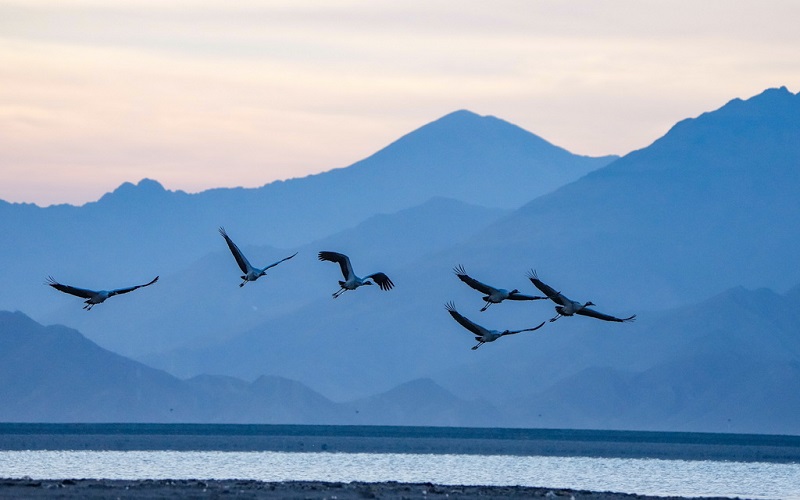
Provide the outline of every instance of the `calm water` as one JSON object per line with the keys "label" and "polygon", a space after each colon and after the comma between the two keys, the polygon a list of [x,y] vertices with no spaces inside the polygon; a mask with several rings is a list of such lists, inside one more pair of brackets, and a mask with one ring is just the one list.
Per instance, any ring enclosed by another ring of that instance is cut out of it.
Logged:
{"label": "calm water", "polygon": [[612,458],[409,454],[186,451],[0,451],[0,477],[47,479],[70,478],[145,479],[251,479],[267,481],[297,480],[430,482],[444,484],[485,485],[520,485],[671,496],[734,496],[750,498],[773,498],[800,499],[800,464]]}

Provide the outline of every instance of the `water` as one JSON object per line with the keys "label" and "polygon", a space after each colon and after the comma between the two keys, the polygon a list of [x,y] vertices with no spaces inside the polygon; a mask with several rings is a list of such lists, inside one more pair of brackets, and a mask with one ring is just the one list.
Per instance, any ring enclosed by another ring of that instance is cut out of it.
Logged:
{"label": "water", "polygon": [[37,451],[0,451],[0,477],[47,479],[71,478],[120,479],[250,479],[266,481],[302,480],[317,481],[368,481],[430,482],[440,484],[537,486],[669,496],[728,496],[732,497],[800,499],[800,464],[741,462],[572,457],[454,455],[375,453],[174,451]]}
{"label": "water", "polygon": [[266,481],[302,480],[339,482],[364,481],[426,482],[455,485],[517,485],[668,496],[722,496],[752,498],[800,499],[800,436],[533,429],[479,429],[422,427],[176,424],[0,424],[0,477],[47,479],[85,478],[98,479],[247,479]]}

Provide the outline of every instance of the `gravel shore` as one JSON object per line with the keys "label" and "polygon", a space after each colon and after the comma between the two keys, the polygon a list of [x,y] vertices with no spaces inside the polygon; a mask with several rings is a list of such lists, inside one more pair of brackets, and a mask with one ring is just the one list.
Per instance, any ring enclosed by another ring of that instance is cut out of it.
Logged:
{"label": "gravel shore", "polygon": [[74,498],[91,499],[119,498],[123,499],[216,498],[327,500],[378,499],[488,499],[527,498],[612,500],[623,499],[663,499],[667,498],[607,492],[597,492],[514,486],[466,486],[387,482],[374,483],[356,482],[347,483],[310,481],[266,482],[247,480],[118,480],[72,479],[58,480],[0,479],[0,499]]}

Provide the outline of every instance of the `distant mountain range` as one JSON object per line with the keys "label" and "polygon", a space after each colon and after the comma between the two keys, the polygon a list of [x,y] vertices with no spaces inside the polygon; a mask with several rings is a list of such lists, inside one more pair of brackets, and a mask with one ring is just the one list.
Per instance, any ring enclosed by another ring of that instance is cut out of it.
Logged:
{"label": "distant mountain range", "polygon": [[[593,328],[588,321],[573,329],[490,345],[492,351],[451,371],[412,380],[377,394],[336,403],[299,382],[279,376],[260,376],[251,384],[235,377],[203,375],[183,380],[104,350],[73,330],[59,326],[43,327],[21,313],[0,313],[0,421],[278,423],[384,425],[419,425],[631,429],[677,431],[800,434],[800,336],[800,285],[784,296],[768,290],[733,289],[699,304],[658,314],[624,332]],[[375,362],[354,355],[350,364],[360,364],[373,374],[380,371]],[[769,309],[775,305],[790,312],[775,321]],[[578,321],[585,318],[567,318],[559,321]]]}
{"label": "distant mountain range", "polygon": [[158,182],[146,179],[135,185],[126,183],[97,201],[79,207],[64,205],[42,208],[34,205],[0,202],[0,232],[15,236],[0,241],[0,273],[4,278],[0,293],[0,307],[8,309],[23,308],[34,302],[40,310],[44,303],[40,284],[47,274],[57,274],[61,280],[85,280],[85,284],[110,280],[138,280],[141,276],[179,271],[220,247],[215,229],[222,224],[245,244],[289,248],[297,247],[353,227],[376,214],[388,214],[419,205],[439,196],[481,206],[510,210],[608,163],[617,157],[591,158],[572,154],[512,124],[493,117],[483,117],[467,111],[454,112],[412,132],[369,157],[353,165],[312,176],[270,183],[260,188],[214,189],[196,194],[166,191]]}
{"label": "distant mountain range", "polygon": [[[580,370],[541,390],[534,390],[501,406],[504,413],[524,408],[518,419],[549,427],[624,429],[645,427],[651,430],[688,430],[706,432],[750,432],[780,434],[800,434],[800,390],[800,289],[799,285],[783,296],[766,289],[750,290],[735,288],[695,305],[661,313],[638,324],[631,331],[605,339],[592,339],[590,358],[576,361],[571,371]],[[591,332],[579,336],[584,342]]]}
{"label": "distant mountain range", "polygon": [[[280,377],[260,377],[251,383],[230,377],[205,375],[183,380],[100,348],[76,331],[62,326],[44,327],[21,313],[0,312],[0,417],[0,421],[13,422],[144,422],[261,423],[394,424],[403,422],[463,426],[476,422],[475,410],[480,410],[477,422],[489,425],[487,414],[488,405],[463,401],[428,380],[417,381],[395,391],[348,403],[334,403],[300,383]],[[407,404],[421,397],[436,396],[423,407]]]}
{"label": "distant mountain range", "polygon": [[534,200],[476,236],[466,247],[476,259],[485,260],[502,253],[508,265],[520,268],[534,266],[566,290],[580,290],[593,297],[613,296],[611,307],[663,308],[693,302],[738,285],[786,290],[800,281],[800,267],[787,265],[800,253],[800,167],[800,96],[784,88],[768,90],[748,100],[733,100],[718,110],[679,123],[649,147],[634,152],[554,192]]}
{"label": "distant mountain range", "polygon": [[[0,225],[16,237],[0,243],[0,306],[28,311],[40,323],[67,323],[104,347],[168,371],[183,388],[216,387],[203,395],[235,407],[263,392],[262,385],[305,388],[332,405],[322,412],[351,423],[374,413],[393,423],[425,423],[428,404],[434,422],[457,422],[462,411],[492,425],[800,433],[792,418],[798,408],[798,310],[800,269],[792,264],[800,252],[800,96],[780,87],[681,122],[653,144],[616,160],[577,158],[503,121],[459,111],[412,133],[353,167],[253,190],[214,190],[196,195],[168,192],[152,181],[126,186],[86,207],[40,207],[0,204]],[[566,318],[471,351],[472,337],[445,312],[443,304],[452,300],[469,319],[494,329],[530,327],[554,315],[552,302],[502,303],[480,313],[481,295],[460,282],[450,270],[461,263],[472,276],[499,287],[537,293],[524,274],[534,267],[541,279],[575,300],[596,302],[598,310],[621,316],[638,315],[636,324],[611,324],[584,317]],[[40,284],[46,274],[80,286],[121,286],[162,274],[158,285],[113,300],[86,314],[78,301]],[[364,288],[331,300],[341,275],[337,265],[315,260],[319,249],[349,253],[358,272],[386,271],[397,286],[388,292]],[[236,264],[215,229],[222,223],[251,259],[267,263],[299,250],[298,257],[270,271],[268,276],[239,290]],[[549,159],[559,159],[560,185],[548,184]]]}
{"label": "distant mountain range", "polygon": [[[211,370],[250,378],[262,373],[278,374],[310,383],[331,397],[344,399],[390,388],[405,379],[428,375],[435,365],[444,370],[468,361],[460,351],[467,335],[443,311],[443,303],[453,299],[465,315],[494,328],[530,327],[553,314],[552,306],[541,302],[497,305],[481,315],[467,306],[481,303],[479,294],[459,282],[449,270],[462,263],[473,276],[498,286],[536,292],[523,273],[536,267],[542,279],[575,300],[593,300],[599,310],[623,316],[638,313],[642,323],[650,312],[686,306],[738,286],[786,290],[800,282],[800,269],[788,264],[800,253],[800,236],[788,223],[800,228],[800,210],[789,210],[791,204],[800,204],[800,182],[792,177],[800,158],[800,142],[788,140],[785,131],[800,124],[800,97],[782,89],[773,89],[746,101],[733,101],[717,111],[680,124],[651,147],[636,152],[536,200],[484,227],[449,248],[423,255],[407,267],[394,268],[391,261],[368,260],[365,268],[390,270],[397,287],[389,293],[364,293],[331,301],[325,294],[309,295],[307,303],[208,349],[194,348],[147,359],[184,376]],[[764,177],[766,165],[747,166],[759,156],[741,154],[741,162],[705,163],[717,157],[696,144],[718,149],[738,147],[735,141],[771,158],[772,177]],[[347,365],[351,359],[368,358],[383,369],[378,373]],[[616,332],[631,330],[634,325],[603,325],[594,320],[592,328]],[[309,291],[325,285],[322,263],[316,265],[320,281],[309,281]],[[541,335],[577,322],[547,324]],[[661,156],[666,149],[682,152],[673,161]],[[743,207],[742,201],[751,199],[755,188],[763,198]],[[655,161],[661,162],[662,176],[651,179]],[[787,125],[787,110],[793,109],[798,121]],[[695,124],[699,138],[688,139]],[[367,247],[366,243],[346,249],[355,251]],[[571,354],[581,346],[563,346]],[[505,364],[503,370],[516,369],[514,362]],[[563,366],[561,355],[553,363]],[[326,275],[335,279],[335,269]]]}

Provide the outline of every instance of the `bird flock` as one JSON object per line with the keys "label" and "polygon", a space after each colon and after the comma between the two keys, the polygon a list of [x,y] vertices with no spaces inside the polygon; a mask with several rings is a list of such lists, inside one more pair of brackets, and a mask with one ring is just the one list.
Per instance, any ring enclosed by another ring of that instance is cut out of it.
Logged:
{"label": "bird flock", "polygon": [[[517,289],[509,290],[488,285],[469,276],[462,265],[457,265],[453,270],[458,279],[473,289],[485,294],[482,298],[485,303],[480,312],[486,311],[490,306],[507,300],[514,301],[523,301],[550,300],[555,303],[556,315],[548,320],[552,323],[562,317],[580,315],[612,322],[630,322],[635,320],[636,314],[622,318],[599,312],[589,307],[596,305],[590,301],[583,303],[570,299],[560,292],[540,280],[535,270],[530,270],[527,274],[528,279],[544,296],[523,294]],[[376,272],[360,277],[355,274],[349,257],[341,253],[330,251],[320,251],[317,256],[320,261],[338,263],[344,279],[338,281],[339,289],[332,294],[333,299],[337,298],[346,291],[353,291],[362,286],[377,284],[381,290],[388,291],[394,288],[394,282],[383,272]],[[62,284],[49,275],[46,284],[61,292],[85,299],[83,309],[88,310],[113,296],[125,294],[152,285],[158,281],[159,276],[144,284],[109,290],[93,290]],[[485,343],[493,342],[504,336],[541,329],[547,322],[543,321],[535,327],[513,330],[490,330],[470,320],[458,312],[453,302],[446,302],[445,308],[454,320],[473,335],[478,344],[470,349],[475,350]],[[266,271],[296,256],[297,252],[262,268],[253,266],[229,236],[222,226],[219,230],[242,273],[240,288],[249,282],[253,282],[266,275]]]}

